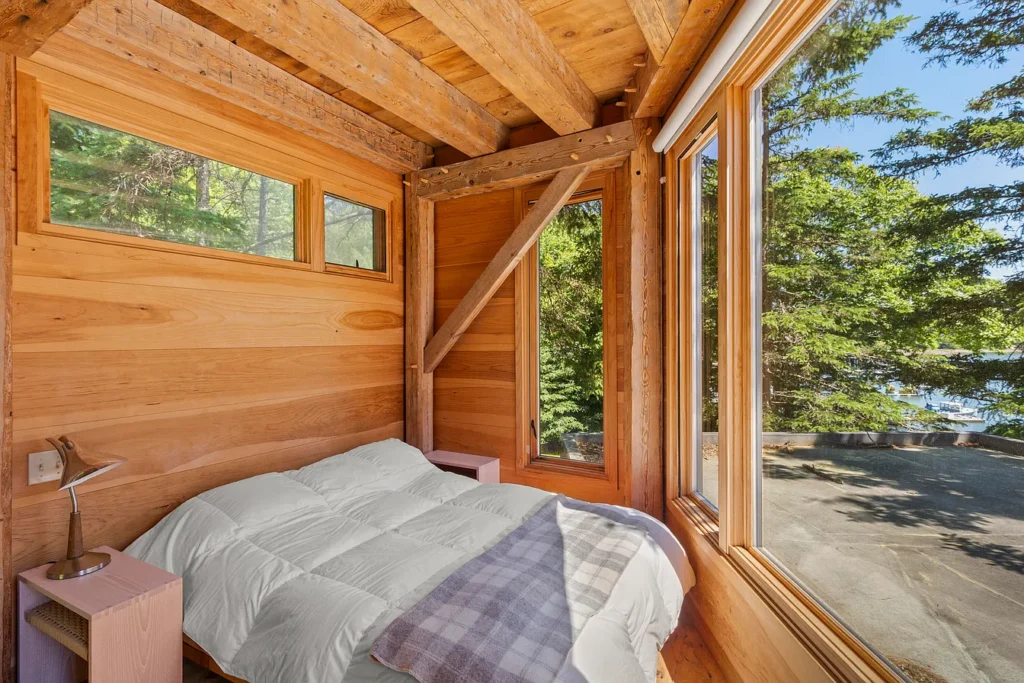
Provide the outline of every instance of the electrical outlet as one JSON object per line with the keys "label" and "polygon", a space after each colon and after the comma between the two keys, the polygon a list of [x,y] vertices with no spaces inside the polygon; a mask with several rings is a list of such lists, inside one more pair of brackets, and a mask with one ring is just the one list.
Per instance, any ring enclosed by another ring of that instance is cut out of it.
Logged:
{"label": "electrical outlet", "polygon": [[28,485],[33,485],[61,479],[63,469],[63,464],[58,451],[54,450],[31,453],[28,456]]}

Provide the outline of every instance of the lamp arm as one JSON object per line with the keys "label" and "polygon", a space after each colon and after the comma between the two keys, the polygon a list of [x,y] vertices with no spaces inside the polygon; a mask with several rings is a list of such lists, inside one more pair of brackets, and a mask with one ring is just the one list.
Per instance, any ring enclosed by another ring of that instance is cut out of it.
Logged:
{"label": "lamp arm", "polygon": [[70,494],[73,508],[72,513],[75,514],[79,512],[79,509],[77,497],[74,485],[68,488]]}

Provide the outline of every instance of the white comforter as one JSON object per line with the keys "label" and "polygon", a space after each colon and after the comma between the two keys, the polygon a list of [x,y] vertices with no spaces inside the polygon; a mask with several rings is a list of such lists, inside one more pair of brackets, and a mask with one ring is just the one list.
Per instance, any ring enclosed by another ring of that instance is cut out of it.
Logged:
{"label": "white comforter", "polygon": [[[295,471],[262,475],[210,490],[183,504],[130,546],[126,553],[184,577],[184,630],[228,673],[254,683],[410,683],[410,676],[389,670],[368,658],[371,645],[386,626],[465,562],[496,543],[548,499],[548,492],[511,484],[484,484],[436,469],[418,450],[394,439],[364,446]],[[685,590],[693,581],[682,551],[659,522],[635,512],[651,530],[651,537],[630,563],[603,609],[589,621],[572,649],[561,678],[567,681],[630,683],[655,680],[657,652],[677,623]]]}

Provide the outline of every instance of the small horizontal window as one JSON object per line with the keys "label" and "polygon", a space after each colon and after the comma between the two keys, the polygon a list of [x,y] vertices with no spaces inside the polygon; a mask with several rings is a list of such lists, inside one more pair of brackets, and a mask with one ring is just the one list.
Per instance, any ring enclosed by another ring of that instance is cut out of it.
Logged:
{"label": "small horizontal window", "polygon": [[58,112],[50,111],[50,215],[53,223],[126,235],[295,261],[295,185]]}
{"label": "small horizontal window", "polygon": [[366,270],[380,272],[386,272],[386,251],[385,214],[383,210],[356,203],[330,194],[324,194],[325,261],[330,264]]}

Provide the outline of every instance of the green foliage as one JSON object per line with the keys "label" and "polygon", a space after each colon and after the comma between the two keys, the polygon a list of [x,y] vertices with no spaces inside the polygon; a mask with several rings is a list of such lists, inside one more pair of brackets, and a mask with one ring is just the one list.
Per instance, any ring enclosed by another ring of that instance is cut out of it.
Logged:
{"label": "green foliage", "polygon": [[51,166],[51,218],[55,222],[121,234],[290,259],[294,258],[294,186],[256,173],[98,125],[51,110],[50,121]]}
{"label": "green foliage", "polygon": [[[1006,388],[1020,386],[1013,362],[982,356],[985,349],[1009,349],[1022,342],[1018,285],[986,276],[992,265],[1017,265],[1024,248],[989,225],[992,218],[1013,216],[1021,204],[1020,186],[971,188],[955,196],[927,197],[918,191],[912,174],[953,164],[973,154],[988,154],[1009,165],[1019,165],[1023,146],[1017,78],[978,97],[972,106],[1000,111],[986,118],[971,117],[938,129],[928,128],[935,115],[919,107],[915,95],[904,89],[864,96],[857,91],[858,69],[876,49],[908,26],[909,17],[886,15],[896,3],[879,0],[846,0],[763,87],[763,281],[763,411],[765,431],[825,432],[949,427],[939,416],[880,393],[877,387],[896,382],[986,401],[989,410],[1024,415],[1024,394],[1010,401]],[[936,51],[937,59],[977,59],[984,51],[967,46],[971,40],[1001,54],[1019,44],[1024,17],[1019,5],[989,1],[975,2],[981,9],[994,8],[1016,22],[1016,38],[972,37],[957,13],[940,14],[912,38],[924,51]],[[858,119],[905,122],[909,127],[878,152],[879,167],[871,167],[850,150],[805,147],[806,134],[821,124],[848,124]],[[948,356],[934,353],[937,348],[962,348],[967,352]],[[971,19],[972,31],[983,25]]]}
{"label": "green foliage", "polygon": [[597,200],[567,205],[556,216],[540,236],[539,245],[540,441],[545,452],[556,453],[561,449],[561,434],[603,431],[603,351],[602,258],[602,202]]}

